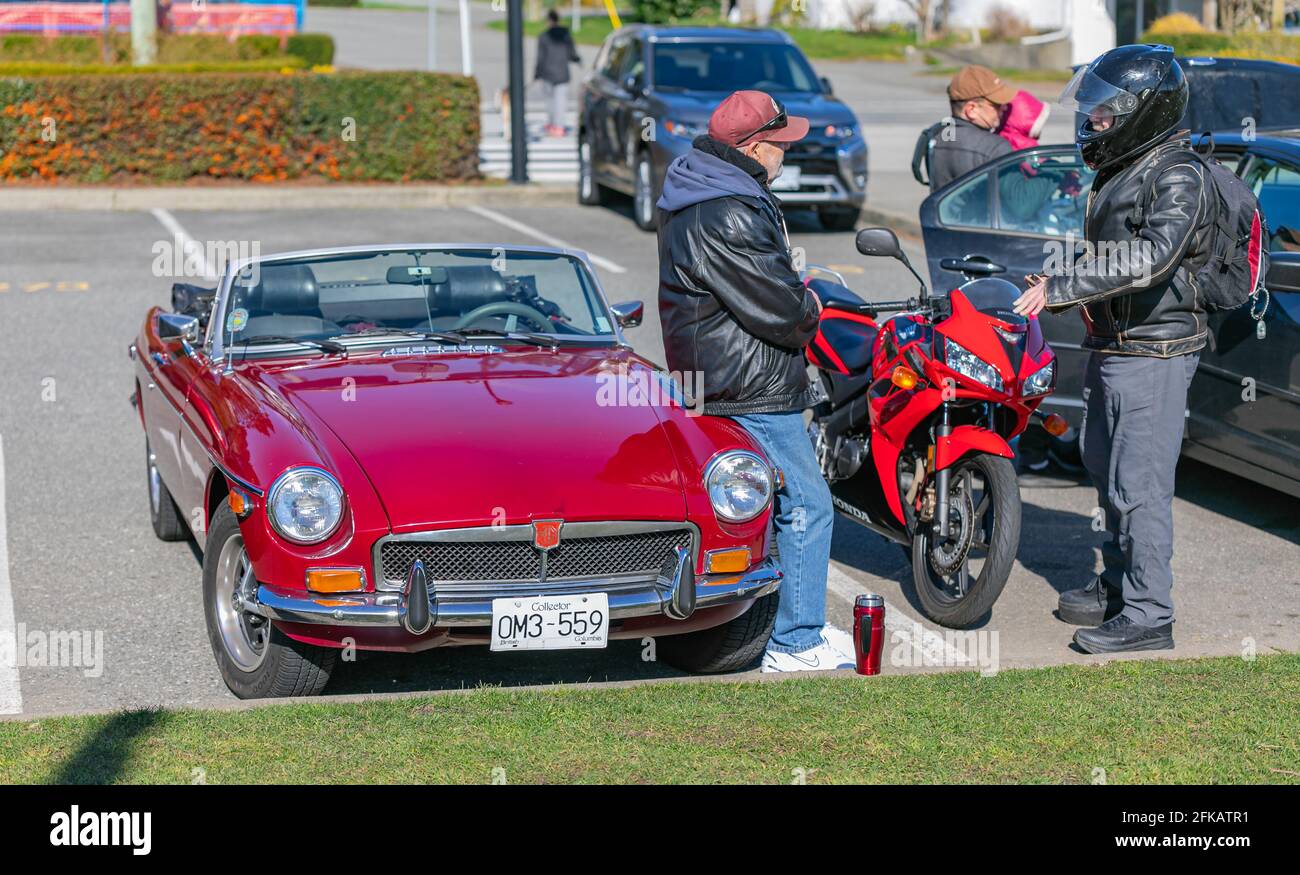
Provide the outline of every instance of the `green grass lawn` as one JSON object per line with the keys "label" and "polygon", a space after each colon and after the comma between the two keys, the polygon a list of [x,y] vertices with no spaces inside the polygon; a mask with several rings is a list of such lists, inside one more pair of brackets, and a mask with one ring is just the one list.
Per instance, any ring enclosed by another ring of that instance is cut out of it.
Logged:
{"label": "green grass lawn", "polygon": [[[914,40],[909,34],[888,32],[860,33],[846,31],[827,31],[808,28],[783,28],[811,59],[854,60],[901,60],[904,56],[904,47]],[[574,34],[575,41],[582,44],[599,45],[614,29],[607,17],[585,17],[579,31]],[[545,29],[545,22],[526,22],[525,35],[533,38]],[[690,24],[701,26],[721,26],[723,22],[716,20],[698,19]],[[504,19],[491,22],[488,27],[504,31],[508,25]],[[569,22],[567,16],[562,22],[567,26]]]}
{"label": "green grass lawn", "polygon": [[161,710],[0,723],[0,782],[191,782],[199,773],[207,783],[491,782],[496,768],[508,783],[593,783],[792,782],[799,773],[810,783],[885,782],[1094,782],[1104,769],[1105,782],[1300,782],[1300,656],[1288,653],[1256,659],[1155,660],[1002,672],[988,679],[972,673],[858,678],[809,678],[769,683],[666,683],[627,688],[509,691],[486,688],[466,693],[360,703],[311,702],[235,711]]}

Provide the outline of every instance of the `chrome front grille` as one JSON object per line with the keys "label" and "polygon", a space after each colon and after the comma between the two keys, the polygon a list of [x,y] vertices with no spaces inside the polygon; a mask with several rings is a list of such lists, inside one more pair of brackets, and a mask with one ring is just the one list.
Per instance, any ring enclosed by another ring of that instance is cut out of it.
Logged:
{"label": "chrome front grille", "polygon": [[[415,560],[423,561],[430,582],[447,592],[458,589],[444,584],[549,584],[575,580],[638,577],[643,579],[655,576],[678,546],[692,549],[692,528],[682,525],[655,523],[574,523],[563,526],[560,543],[545,555],[533,545],[532,526],[509,526],[496,529],[452,530],[387,538],[379,543],[376,559],[382,589],[401,589]],[[481,586],[465,587],[477,591]]]}

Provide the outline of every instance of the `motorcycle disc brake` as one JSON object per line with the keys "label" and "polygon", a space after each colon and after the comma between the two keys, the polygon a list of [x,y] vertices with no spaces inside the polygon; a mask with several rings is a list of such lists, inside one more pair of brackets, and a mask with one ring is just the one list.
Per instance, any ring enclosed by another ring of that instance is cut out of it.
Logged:
{"label": "motorcycle disc brake", "polygon": [[974,507],[971,495],[963,490],[950,490],[949,502],[950,530],[956,526],[956,535],[941,544],[937,543],[930,549],[930,562],[936,572],[946,575],[956,572],[965,561],[974,539],[973,523]]}

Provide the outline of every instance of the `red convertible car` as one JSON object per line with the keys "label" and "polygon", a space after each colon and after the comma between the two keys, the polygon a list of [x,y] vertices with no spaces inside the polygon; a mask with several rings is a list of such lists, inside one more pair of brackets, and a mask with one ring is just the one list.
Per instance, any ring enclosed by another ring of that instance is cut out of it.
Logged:
{"label": "red convertible car", "polygon": [[224,681],[240,698],[316,694],[326,685],[340,647],[412,652],[438,646],[488,644],[493,650],[603,648],[610,639],[656,636],[658,658],[692,673],[734,670],[759,657],[770,633],[780,575],[768,553],[770,505],[780,479],[750,436],[729,420],[691,414],[673,380],[629,349],[621,330],[641,320],[640,302],[609,306],[583,253],[558,249],[465,245],[401,245],[288,253],[230,265],[215,291],[177,283],[171,311],[152,308],[130,350],[135,366],[134,402],[145,430],[149,500],[154,531],[165,541],[194,537],[203,553],[202,595],[209,638]]}

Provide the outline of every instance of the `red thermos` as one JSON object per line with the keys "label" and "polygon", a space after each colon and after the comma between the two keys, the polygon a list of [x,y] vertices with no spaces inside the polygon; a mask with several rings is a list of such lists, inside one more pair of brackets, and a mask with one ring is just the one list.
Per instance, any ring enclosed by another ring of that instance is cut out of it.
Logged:
{"label": "red thermos", "polygon": [[884,621],[885,609],[883,597],[876,594],[862,594],[855,599],[853,636],[856,653],[856,672],[863,675],[876,675],[880,673],[884,636]]}

